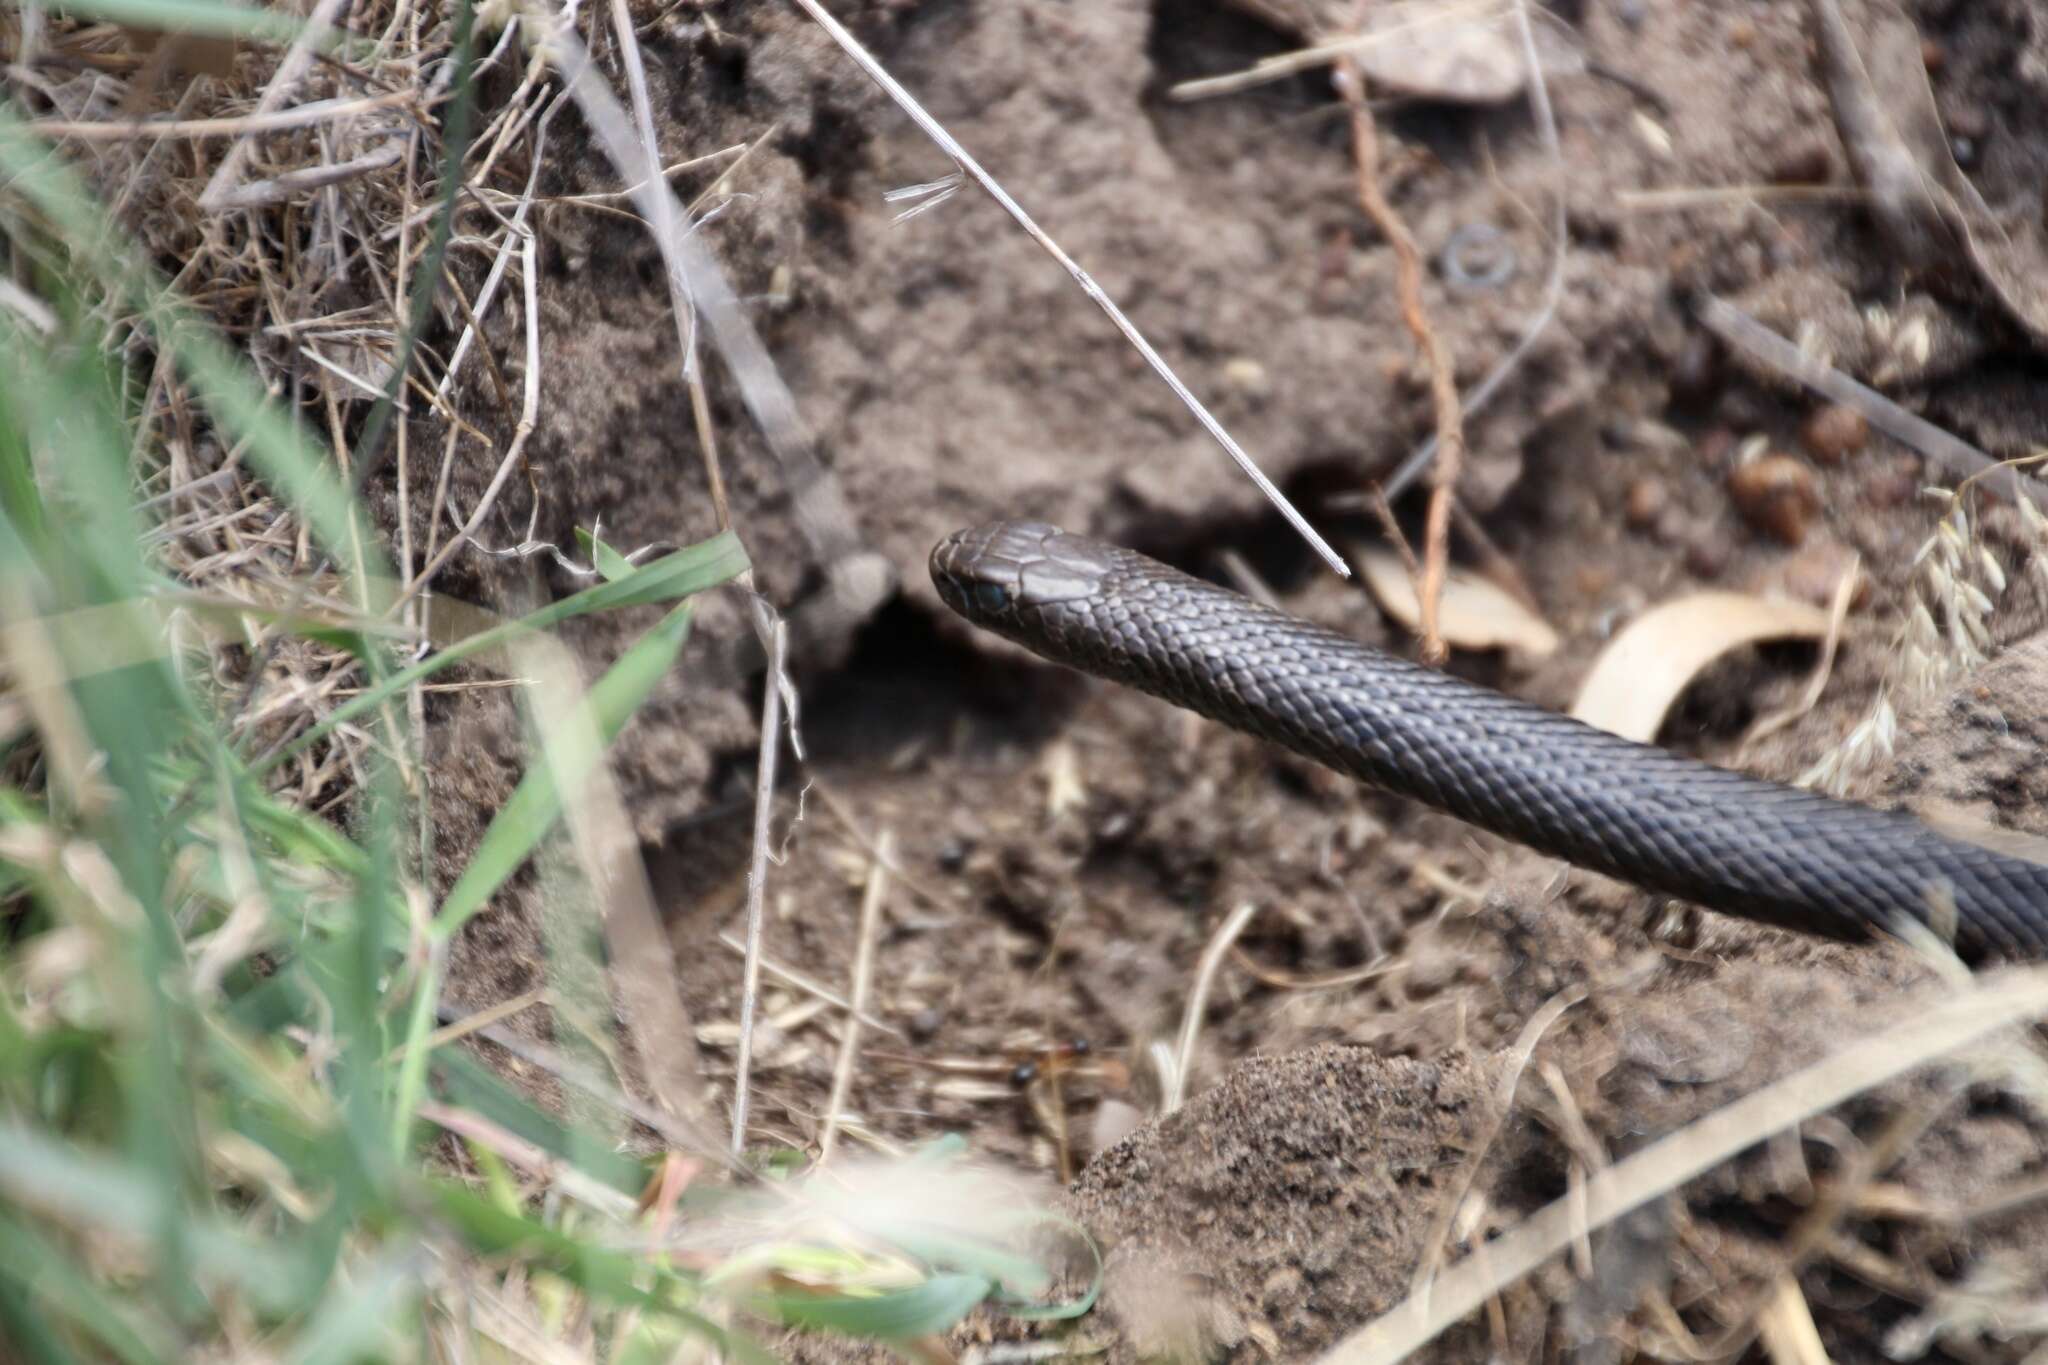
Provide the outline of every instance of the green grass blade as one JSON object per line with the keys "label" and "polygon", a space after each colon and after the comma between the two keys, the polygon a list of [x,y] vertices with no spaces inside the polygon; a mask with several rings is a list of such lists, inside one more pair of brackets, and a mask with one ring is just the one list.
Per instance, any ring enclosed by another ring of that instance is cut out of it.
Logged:
{"label": "green grass blade", "polygon": [[306,27],[304,19],[277,10],[248,8],[200,0],[64,0],[53,8],[63,13],[160,31],[226,38],[257,39],[285,43],[293,42]]}
{"label": "green grass blade", "polygon": [[901,1340],[940,1333],[950,1329],[990,1295],[995,1286],[984,1277],[948,1272],[930,1277],[921,1283],[905,1289],[864,1296],[830,1294],[808,1295],[785,1291],[761,1295],[754,1306],[788,1324],[870,1338]]}
{"label": "green grass blade", "polygon": [[177,1356],[176,1340],[158,1324],[143,1321],[130,1305],[79,1270],[63,1250],[31,1223],[0,1214],[0,1284],[12,1284],[20,1290],[11,1304],[0,1302],[0,1323],[8,1327],[7,1339],[28,1347],[35,1333],[35,1359],[74,1360],[55,1329],[57,1319],[66,1323],[77,1336],[97,1343],[116,1359],[135,1365],[158,1365]]}
{"label": "green grass blade", "polygon": [[[574,790],[603,756],[600,752],[572,753],[564,770],[553,770],[545,763],[535,763],[489,825],[465,871],[443,901],[434,921],[434,933],[443,940],[451,937],[530,856],[561,815],[563,790]],[[592,725],[607,746],[673,663],[687,637],[691,608],[686,604],[674,610],[624,654],[578,704],[576,711],[564,721],[573,731]]]}
{"label": "green grass blade", "polygon": [[626,605],[677,600],[729,581],[752,567],[738,537],[729,530],[637,569],[627,580],[597,585],[517,619],[471,636],[390,677],[341,706],[319,724],[252,767],[258,777],[404,689],[452,665],[500,647],[526,633],[546,629],[576,616]]}
{"label": "green grass blade", "polygon": [[348,1285],[337,1284],[282,1360],[280,1365],[352,1365],[359,1361],[387,1358],[404,1319],[412,1316],[425,1283],[426,1257],[419,1248],[406,1248],[359,1269]]}

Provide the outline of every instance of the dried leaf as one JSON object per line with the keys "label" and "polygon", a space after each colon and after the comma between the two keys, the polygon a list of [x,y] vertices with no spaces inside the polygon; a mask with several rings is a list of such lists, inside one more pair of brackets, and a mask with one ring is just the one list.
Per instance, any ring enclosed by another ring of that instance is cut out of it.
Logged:
{"label": "dried leaf", "polygon": [[[1541,659],[1555,652],[1560,642],[1556,631],[1516,598],[1488,580],[1454,568],[1448,574],[1441,600],[1439,626],[1443,639],[1452,646],[1470,649],[1512,648]],[[1356,550],[1354,560],[1369,590],[1390,615],[1413,630],[1421,618],[1413,585],[1401,560],[1388,550],[1370,548]]]}
{"label": "dried leaf", "polygon": [[1574,718],[1638,742],[1652,743],[1668,709],[1703,668],[1737,646],[1769,640],[1825,638],[1829,627],[1829,612],[1805,603],[1727,592],[1704,592],[1662,604],[1640,615],[1607,644],[1584,682],[1571,713]]}

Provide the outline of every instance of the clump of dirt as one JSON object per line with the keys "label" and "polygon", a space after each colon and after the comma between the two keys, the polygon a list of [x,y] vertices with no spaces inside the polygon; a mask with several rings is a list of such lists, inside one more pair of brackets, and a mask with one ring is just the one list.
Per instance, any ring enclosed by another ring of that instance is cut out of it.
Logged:
{"label": "clump of dirt", "polygon": [[[1247,1062],[1182,1112],[1152,1124],[1100,1157],[1073,1188],[1070,1210],[1109,1243],[1108,1312],[1140,1354],[1164,1327],[1144,1275],[1179,1277],[1180,1330],[1226,1350],[1251,1342],[1278,1359],[1304,1359],[1408,1295],[1418,1263],[1441,1264],[1450,1241],[1471,1244],[1513,1226],[1570,1189],[1569,1163],[1626,1154],[1833,1050],[1840,1041],[1894,1024],[1905,1001],[1937,997],[1943,986],[1901,958],[1877,974],[1750,962],[1740,971],[1682,983],[1669,971],[1629,971],[1570,1011],[1526,1072],[1512,1053],[1452,1054],[1432,1063],[1388,1059],[1373,1049],[1331,1046]],[[1433,1359],[1527,1358],[1549,1337],[1571,1350],[1614,1337],[1656,1354],[1673,1347],[1674,1306],[1711,1301],[1719,1329],[1742,1334],[1797,1231],[1823,1224],[1805,1286],[1816,1304],[1876,1288],[1894,1293],[1854,1314],[1821,1317],[1830,1359],[1869,1359],[1920,1328],[1899,1285],[1935,1265],[2023,1264],[2047,1228],[2048,1214],[2035,1205],[1975,1221],[1964,1214],[2034,1180],[2041,1152],[2042,1116],[1935,1070],[1868,1092],[1795,1140],[1774,1141],[1591,1238],[1588,1263],[1509,1289],[1494,1313],[1440,1338]],[[1858,1165],[1902,1118],[1935,1131],[1884,1171],[1881,1190]],[[1520,1082],[1512,1119],[1495,1132],[1496,1088],[1503,1073]],[[1861,1199],[1867,1210],[1853,1232],[1827,1230]],[[1454,1234],[1438,1217],[1450,1197],[1469,1215]],[[1647,1303],[1663,1309],[1632,1330],[1623,1323]]]}

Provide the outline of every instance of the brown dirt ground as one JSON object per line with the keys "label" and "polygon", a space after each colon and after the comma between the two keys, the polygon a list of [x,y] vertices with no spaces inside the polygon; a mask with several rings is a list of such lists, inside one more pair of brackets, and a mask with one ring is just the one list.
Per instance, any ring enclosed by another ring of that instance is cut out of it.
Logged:
{"label": "brown dirt ground", "polygon": [[[964,1129],[981,1149],[1074,1177],[1068,1206],[1111,1250],[1109,1300],[1081,1329],[1124,1357],[1198,1339],[1237,1358],[1304,1358],[1401,1296],[1447,1183],[1485,1126],[1504,1046],[1560,991],[1587,992],[1541,1048],[1602,1154],[1620,1155],[1897,1014],[1930,979],[1901,952],[1820,945],[1669,908],[1373,793],[1159,705],[986,649],[938,608],[922,560],[945,531],[992,517],[1037,516],[1211,571],[1235,549],[1297,610],[1396,649],[1407,642],[1362,593],[1321,573],[1064,275],[976,192],[900,225],[881,194],[949,167],[793,7],[728,2],[645,8],[645,43],[666,160],[762,138],[707,235],[755,313],[852,511],[851,541],[896,565],[903,593],[864,624],[804,618],[833,566],[790,516],[793,489],[722,386],[716,402],[734,511],[769,597],[796,613],[811,792],[770,885],[772,959],[838,984],[847,979],[869,840],[893,830],[902,869],[876,959],[875,1011],[904,1035],[873,1040],[851,1100],[865,1130],[898,1142]],[[1525,109],[1391,104],[1380,115],[1385,185],[1431,259],[1462,225],[1492,224],[1514,247],[1514,275],[1491,293],[1453,292],[1433,270],[1426,301],[1469,387],[1510,344],[1542,293],[1547,203],[1561,176],[1571,205],[1563,303],[1544,338],[1473,432],[1467,496],[1565,641],[1549,661],[1459,654],[1459,673],[1563,706],[1608,633],[1648,605],[1704,585],[1822,592],[1851,550],[1875,579],[1822,705],[1754,753],[1736,746],[1749,721],[1799,695],[1811,650],[1751,650],[1709,671],[1664,730],[1673,747],[1787,778],[1827,750],[1870,705],[1932,510],[1919,458],[1883,439],[1813,475],[1820,509],[1797,549],[1750,527],[1726,491],[1733,447],[1754,432],[1793,452],[1805,401],[1722,359],[1687,319],[1691,290],[1730,294],[1778,328],[1832,327],[1838,363],[2001,455],[2048,434],[2038,359],[1979,309],[1904,275],[1851,206],[1724,197],[1686,211],[1631,211],[1624,191],[1766,183],[1815,160],[1845,176],[1797,4],[1587,0],[1557,18],[1604,70],[1554,75],[1563,167],[1545,155]],[[1164,89],[1294,45],[1288,34],[1209,0],[879,0],[840,7],[878,54],[1103,283],[1272,474],[1346,537],[1370,535],[1324,505],[1387,472],[1428,429],[1427,386],[1395,311],[1391,255],[1357,207],[1342,119],[1322,76],[1189,105]],[[1882,1089],[1594,1239],[1590,1276],[1556,1266],[1438,1347],[1444,1358],[1670,1355],[1741,1332],[1815,1186],[1899,1113],[1937,1105],[1933,1130],[1881,1175],[1895,1205],[1854,1209],[1799,1279],[1834,1359],[1879,1359],[1885,1336],[1991,1265],[2043,1292],[2039,1211],[1966,1222],[1950,1215],[2041,1171],[2044,1127],[1994,1086],[1951,1095],[1926,1076]],[[531,487],[506,496],[496,537],[519,538],[535,495],[543,539],[601,520],[614,544],[694,540],[714,528],[655,256],[638,222],[555,204],[543,214],[545,388]],[[736,665],[740,608],[709,602],[689,659],[617,748],[619,775],[667,910],[708,1071],[728,1079],[739,972],[713,935],[737,927],[759,683]],[[1988,201],[2037,242],[2048,151],[2048,20],[2030,0],[1921,0],[1937,98]],[[1892,792],[2040,832],[2045,675],[2024,650],[1911,717]],[[1202,945],[1224,912],[1247,900],[1262,907],[1242,946],[1270,975],[1385,969],[1341,989],[1289,989],[1232,966],[1211,998],[1190,1107],[1121,1136],[1147,1099],[1145,1047],[1173,1031]],[[455,861],[518,776],[524,744],[503,691],[438,700],[440,830]],[[1478,1175],[1483,1229],[1504,1226],[1563,1191],[1574,1149],[1538,1065]],[[832,1038],[777,987],[756,1099],[761,1138],[808,1142],[829,1085]],[[529,882],[476,922],[455,964],[457,999],[479,1005],[538,984],[537,890]],[[541,185],[555,196],[613,189],[611,171],[572,116],[557,120]],[[1936,318],[1934,352],[1912,373],[1885,375],[1875,307]],[[1011,1085],[1015,1047],[1086,1038],[1096,1063],[1059,1084]],[[446,591],[502,605],[535,588],[522,571],[481,559],[451,569]],[[600,618],[573,633],[591,668],[611,659],[646,622]],[[1935,1345],[1961,1361],[2017,1359],[2025,1346],[1984,1325]],[[1993,509],[1984,539],[2010,559],[2011,514]],[[490,472],[479,456],[455,478],[464,507]],[[518,354],[513,317],[500,310],[498,353]]]}

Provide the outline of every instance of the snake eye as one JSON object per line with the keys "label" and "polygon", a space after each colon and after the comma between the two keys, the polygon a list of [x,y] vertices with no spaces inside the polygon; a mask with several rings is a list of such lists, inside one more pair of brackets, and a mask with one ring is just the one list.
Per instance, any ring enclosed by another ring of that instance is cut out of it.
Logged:
{"label": "snake eye", "polygon": [[1010,596],[1006,589],[998,584],[987,582],[976,583],[973,590],[975,603],[981,611],[991,614],[999,614],[1009,608]]}

